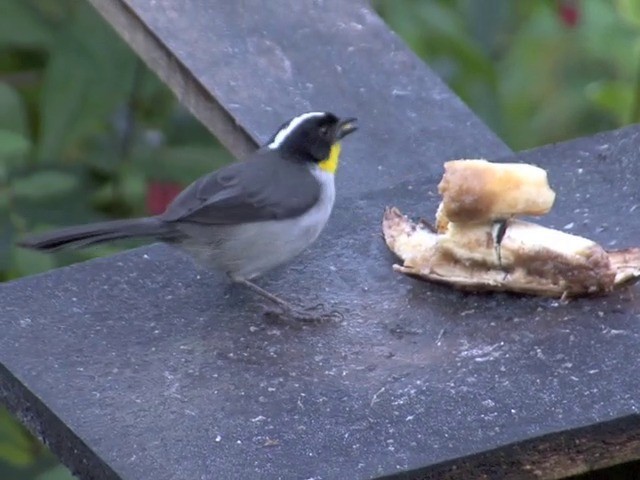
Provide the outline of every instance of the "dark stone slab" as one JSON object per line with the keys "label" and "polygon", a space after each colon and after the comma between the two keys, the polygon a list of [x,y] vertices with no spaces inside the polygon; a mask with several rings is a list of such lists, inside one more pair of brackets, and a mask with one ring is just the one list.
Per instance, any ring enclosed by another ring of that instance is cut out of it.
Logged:
{"label": "dark stone slab", "polygon": [[[298,330],[265,322],[256,298],[212,274],[198,271],[170,248],[158,245],[1,285],[0,383],[3,397],[31,428],[41,433],[73,469],[84,469],[84,478],[160,479],[259,478],[365,479],[417,470],[426,478],[473,478],[482,471],[494,478],[547,478],[640,458],[640,298],[637,287],[605,298],[577,300],[565,305],[554,300],[498,294],[470,295],[400,276],[390,269],[394,260],[379,236],[383,208],[389,204],[428,218],[436,212],[439,169],[435,167],[387,188],[345,198],[318,244],[293,265],[273,272],[260,284],[290,299],[336,304],[348,315],[343,323]],[[559,198],[553,212],[542,221],[620,248],[640,244],[640,127],[630,128],[523,153],[516,158],[546,167]]]}
{"label": "dark stone slab", "polygon": [[359,116],[361,141],[351,143],[349,160],[344,164],[338,187],[355,193],[385,186],[402,177],[424,168],[435,159],[482,154],[494,156],[509,154],[507,148],[389,29],[365,1],[321,0],[308,1],[218,0],[89,0],[171,88],[177,96],[235,155],[242,157],[255,146],[249,139],[264,143],[284,119],[308,110],[332,110],[339,115]]}
{"label": "dark stone slab", "polygon": [[[631,445],[637,428],[639,301],[624,295],[563,305],[547,300],[495,295],[475,297],[403,278],[390,271],[393,260],[380,239],[382,207],[391,203],[425,216],[434,213],[441,161],[454,157],[507,155],[508,150],[384,25],[364,2],[318,1],[127,0],[91,1],[191,109],[238,156],[250,151],[255,141],[263,141],[284,118],[306,109],[326,109],[361,117],[361,132],[346,144],[336,215],[318,245],[291,267],[273,272],[262,284],[286,297],[335,303],[349,314],[343,324],[297,330],[265,323],[254,298],[213,275],[198,271],[166,247],[154,246],[1,286],[0,397],[83,478],[163,479],[252,478],[367,478],[415,469],[454,475],[479,464],[522,474],[533,465],[549,473],[546,459],[538,465],[531,454],[543,441],[555,446],[555,458],[586,458],[570,445],[588,438],[595,445],[592,466],[634,458],[615,445]],[[550,167],[554,184],[563,200],[548,221],[621,245],[638,237],[638,194],[632,179],[638,176],[638,130],[632,129],[528,154]],[[618,422],[635,415],[614,438],[603,422]],[[505,444],[517,445],[521,465],[505,457]],[[578,436],[556,434],[582,427]],[[624,230],[613,219],[623,211]]]}
{"label": "dark stone slab", "polygon": [[[272,336],[254,336],[248,326],[263,325],[255,310],[246,311],[238,302],[246,297],[219,298],[221,285],[195,279],[195,272],[165,250],[155,248],[149,251],[155,268],[138,253],[99,262],[29,280],[29,288],[20,283],[2,286],[3,304],[0,369],[0,395],[33,431],[37,432],[70,467],[84,478],[202,478],[235,468],[250,468],[259,458],[246,460],[233,454],[258,447],[273,427],[261,419],[239,428],[257,440],[231,445],[226,426],[217,427],[225,436],[217,443],[214,430],[189,432],[191,420],[200,425],[204,396],[211,384],[193,395],[203,401],[196,410],[171,404],[177,397],[168,390],[159,393],[145,384],[162,385],[184,361],[173,354],[205,359],[215,363],[189,369],[191,375],[212,381],[217,358],[248,342],[264,346],[270,357],[277,354],[282,343],[268,344]],[[317,1],[312,2],[244,0],[236,3],[225,0],[89,0],[198,117],[239,157],[267,138],[283,119],[307,109],[334,109],[338,114],[358,115],[361,120],[361,131],[345,150],[347,158],[338,181],[340,192],[372,192],[410,176],[416,170],[436,172],[440,157],[507,154],[508,150],[383,23],[365,2]],[[205,304],[194,298],[195,313],[181,303],[184,296],[173,306],[164,303],[184,287],[187,295],[204,295]],[[251,381],[255,364],[234,378]],[[339,192],[338,209],[346,210],[349,200]],[[168,350],[153,343],[159,338],[174,345]],[[86,339],[93,328],[106,334]],[[78,414],[81,426],[63,412]],[[157,378],[161,366],[166,366],[167,377]],[[147,328],[155,324],[157,333],[147,337]],[[231,403],[218,412],[222,422]],[[265,448],[263,455],[276,455],[277,449]],[[317,398],[312,396],[306,408],[313,409]],[[319,293],[333,291],[328,283]],[[57,332],[40,329],[41,322]],[[289,458],[292,469],[300,459]],[[247,356],[239,349],[235,359]],[[231,386],[237,394],[245,387]],[[181,396],[191,405],[191,395]],[[153,347],[163,352],[157,358]],[[17,360],[20,350],[27,356]],[[165,457],[164,448],[174,452]]]}

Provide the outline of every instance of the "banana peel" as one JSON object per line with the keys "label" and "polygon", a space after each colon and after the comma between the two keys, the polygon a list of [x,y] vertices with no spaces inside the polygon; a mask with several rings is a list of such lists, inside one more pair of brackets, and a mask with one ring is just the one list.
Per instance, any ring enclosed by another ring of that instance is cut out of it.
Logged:
{"label": "banana peel", "polygon": [[[472,186],[458,185],[445,173],[446,186],[444,198],[438,209],[435,228],[425,221],[414,222],[393,206],[385,210],[382,227],[386,244],[404,263],[393,267],[397,272],[469,291],[499,291],[562,298],[603,295],[640,280],[640,248],[608,251],[592,240],[514,218],[520,212],[513,212],[502,237],[498,240],[495,234],[495,219],[510,213],[504,209],[505,202],[493,201],[500,211],[494,216],[490,206],[475,216],[452,214],[463,210],[450,207],[462,199],[469,205],[469,189],[473,190],[477,200],[489,194],[495,197],[496,177],[485,171],[487,189],[483,189],[482,176],[474,175],[457,175],[459,182],[474,182]],[[545,180],[532,188],[508,189],[506,197],[511,204],[527,205],[527,198],[517,199],[517,194],[536,196],[536,188],[546,196],[544,210],[548,211],[555,197],[551,193]],[[499,164],[490,164],[487,168],[502,172],[504,167]],[[464,196],[453,198],[450,192],[463,192]],[[523,172],[531,172],[530,166],[525,166]],[[450,215],[459,220],[452,223]],[[469,163],[474,170],[479,165]],[[452,170],[445,165],[446,172]]]}

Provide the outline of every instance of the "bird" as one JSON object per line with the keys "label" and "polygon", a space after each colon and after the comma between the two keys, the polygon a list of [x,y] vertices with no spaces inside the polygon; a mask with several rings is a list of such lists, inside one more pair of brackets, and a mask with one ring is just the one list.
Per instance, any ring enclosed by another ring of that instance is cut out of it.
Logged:
{"label": "bird", "polygon": [[160,215],[108,221],[63,228],[50,232],[28,236],[17,243],[24,248],[50,252],[66,248],[80,248],[127,238],[136,238],[166,243],[187,253],[199,264],[211,269],[224,272],[232,282],[243,285],[273,303],[280,315],[299,320],[317,321],[318,316],[288,302],[257,285],[254,280],[277,266],[287,263],[311,245],[318,237],[328,221],[335,202],[334,176],[340,162],[341,140],[358,129],[356,117],[341,118],[328,111],[310,111],[298,115],[283,123],[267,141],[243,161],[232,163],[199,178],[182,190]]}

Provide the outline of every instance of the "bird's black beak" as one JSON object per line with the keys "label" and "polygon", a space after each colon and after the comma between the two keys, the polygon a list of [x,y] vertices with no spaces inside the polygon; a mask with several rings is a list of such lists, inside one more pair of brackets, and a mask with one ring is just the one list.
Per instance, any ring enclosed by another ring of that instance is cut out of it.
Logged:
{"label": "bird's black beak", "polygon": [[349,118],[340,120],[336,127],[335,134],[335,138],[337,142],[349,134],[357,130],[358,126],[357,125],[357,118]]}

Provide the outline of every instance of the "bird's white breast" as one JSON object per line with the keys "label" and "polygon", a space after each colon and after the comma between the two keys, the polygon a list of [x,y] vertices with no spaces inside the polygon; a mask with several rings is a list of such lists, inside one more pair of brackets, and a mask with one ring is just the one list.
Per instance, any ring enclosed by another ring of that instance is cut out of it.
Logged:
{"label": "bird's white breast", "polygon": [[334,175],[321,169],[313,164],[311,171],[320,184],[321,188],[320,198],[315,206],[299,218],[303,226],[312,230],[315,234],[310,241],[315,240],[326,224],[330,216],[335,200],[335,188]]}

